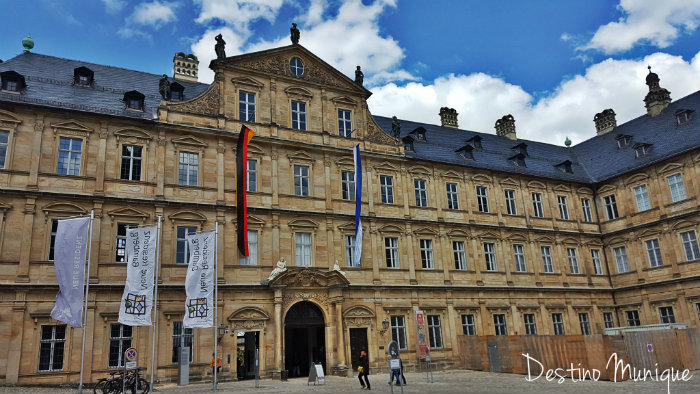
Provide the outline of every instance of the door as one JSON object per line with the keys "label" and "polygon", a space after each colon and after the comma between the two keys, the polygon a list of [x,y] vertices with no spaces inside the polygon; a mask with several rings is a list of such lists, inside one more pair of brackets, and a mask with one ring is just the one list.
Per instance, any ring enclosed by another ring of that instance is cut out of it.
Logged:
{"label": "door", "polygon": [[367,328],[349,328],[350,336],[351,360],[352,369],[356,370],[359,365],[360,354],[362,350],[368,351],[367,332]]}
{"label": "door", "polygon": [[490,372],[501,372],[500,360],[498,351],[498,347],[497,342],[487,342],[488,355],[489,363],[489,368]]}
{"label": "door", "polygon": [[259,347],[259,332],[239,332],[237,338],[237,366],[238,378],[239,380],[255,378],[255,357],[256,351]]}

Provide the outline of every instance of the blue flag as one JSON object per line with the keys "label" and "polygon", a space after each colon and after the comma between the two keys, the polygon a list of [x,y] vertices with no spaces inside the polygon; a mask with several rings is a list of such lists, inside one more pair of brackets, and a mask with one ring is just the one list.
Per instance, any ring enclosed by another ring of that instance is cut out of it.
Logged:
{"label": "blue flag", "polygon": [[354,164],[355,170],[354,174],[355,188],[356,212],[355,211],[356,227],[355,240],[354,267],[360,267],[360,264],[362,252],[362,240],[363,234],[361,222],[361,209],[362,187],[362,169],[359,144],[354,147]]}

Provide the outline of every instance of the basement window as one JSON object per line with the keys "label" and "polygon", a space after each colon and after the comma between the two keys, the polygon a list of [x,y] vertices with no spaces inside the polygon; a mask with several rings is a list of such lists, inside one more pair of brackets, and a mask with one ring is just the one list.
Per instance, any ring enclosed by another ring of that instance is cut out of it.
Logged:
{"label": "basement window", "polygon": [[20,93],[26,86],[24,77],[20,74],[14,71],[7,71],[0,73],[1,85],[1,90],[8,92]]}
{"label": "basement window", "polygon": [[125,104],[127,109],[131,110],[144,111],[144,102],[145,96],[139,92],[134,90],[134,91],[125,92],[123,100]]}

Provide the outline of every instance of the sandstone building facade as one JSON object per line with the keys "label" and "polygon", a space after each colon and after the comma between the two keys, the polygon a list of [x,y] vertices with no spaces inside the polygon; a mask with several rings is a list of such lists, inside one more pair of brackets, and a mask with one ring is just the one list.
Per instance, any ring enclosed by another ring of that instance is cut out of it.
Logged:
{"label": "sandstone building facade", "polygon": [[[216,81],[209,85],[196,83],[196,58],[176,55],[175,60],[193,65],[192,73],[169,80],[170,100],[162,100],[158,90],[160,76],[27,52],[0,64],[0,332],[0,382],[13,384],[78,382],[82,332],[49,318],[58,288],[52,262],[56,219],[95,212],[91,260],[85,380],[89,382],[124,363],[119,352],[132,344],[141,351],[141,364],[150,365],[150,344],[156,340],[157,380],[175,378],[178,346],[191,345],[192,376],[207,373],[215,335],[214,329],[182,330],[187,253],[183,236],[219,225],[219,321],[230,329],[220,337],[225,372],[244,379],[252,373],[252,353],[259,348],[261,374],[270,377],[299,366],[304,375],[310,361],[322,362],[327,372],[344,373],[356,365],[361,348],[367,349],[372,367],[386,367],[385,344],[395,338],[410,369],[418,364],[415,310],[424,310],[432,361],[446,367],[456,362],[456,335],[561,334],[601,334],[606,327],[671,323],[700,327],[700,253],[698,249],[700,168],[700,91],[673,102],[654,72],[647,77],[646,115],[617,126],[612,109],[596,114],[597,135],[571,148],[518,139],[512,115],[498,120],[496,135],[458,129],[458,113],[442,108],[443,126],[372,116],[366,102],[371,93],[299,44],[212,61]],[[157,334],[152,339],[151,328],[118,325],[117,313],[125,277],[124,236],[127,226],[153,224],[162,217]],[[241,123],[257,132],[249,147],[248,217],[250,257],[242,259],[236,247],[235,147]],[[355,225],[352,147],[360,143],[363,165],[362,221],[365,235],[360,267],[352,264]],[[282,257],[289,270],[268,282],[268,275]]]}

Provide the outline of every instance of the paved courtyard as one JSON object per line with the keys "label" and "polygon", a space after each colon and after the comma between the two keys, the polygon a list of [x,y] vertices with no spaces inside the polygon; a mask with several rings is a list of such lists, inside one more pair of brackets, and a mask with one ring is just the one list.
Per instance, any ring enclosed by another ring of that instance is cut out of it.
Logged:
{"label": "paved courtyard", "polygon": [[[547,382],[544,377],[532,382],[528,382],[525,375],[505,374],[460,370],[434,372],[434,383],[427,383],[425,373],[409,373],[405,374],[408,384],[404,388],[404,393],[424,394],[468,393],[481,394],[569,394],[581,393],[590,394],[662,394],[666,393],[677,394],[697,394],[700,390],[700,371],[692,371],[692,377],[688,382],[678,381],[670,383],[670,391],[666,382],[639,381],[635,382],[571,382],[570,379],[559,385],[555,381]],[[332,376],[327,378],[326,386],[307,386],[307,378],[297,378],[284,382],[261,379],[259,388],[255,388],[255,381],[228,382],[220,383],[218,393],[295,393],[320,394],[363,393],[356,378],[344,378]],[[172,384],[156,386],[159,393],[168,394],[207,393],[213,392],[211,383],[198,383],[183,387]],[[35,393],[39,394],[60,393],[77,393],[77,389],[67,389],[28,387],[0,387],[0,393]],[[373,392],[390,393],[388,374],[369,375]],[[399,394],[401,389],[394,386],[394,393]],[[84,393],[92,393],[92,388],[84,390]]]}

